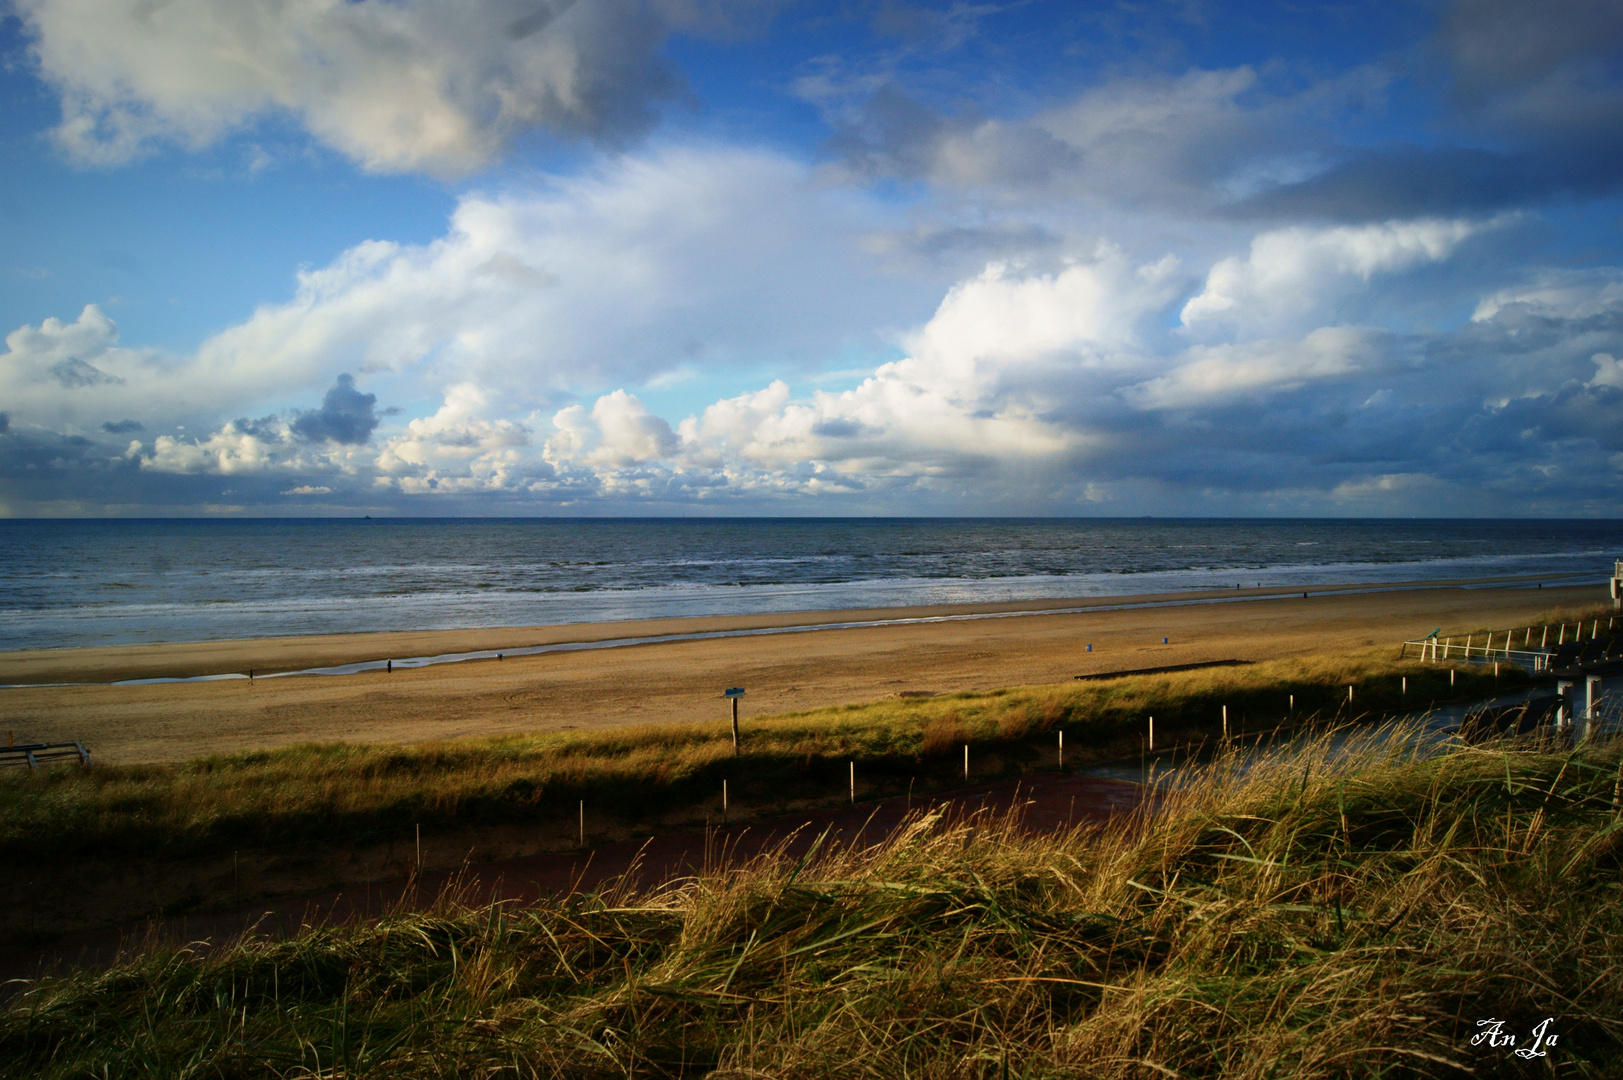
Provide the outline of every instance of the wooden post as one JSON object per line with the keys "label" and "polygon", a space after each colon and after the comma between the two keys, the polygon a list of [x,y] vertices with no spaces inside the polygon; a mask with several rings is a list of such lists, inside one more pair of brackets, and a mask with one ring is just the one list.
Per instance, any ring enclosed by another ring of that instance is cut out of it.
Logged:
{"label": "wooden post", "polygon": [[1148,734],[1149,750],[1154,751],[1154,720],[1153,715],[1148,718]]}
{"label": "wooden post", "polygon": [[1455,684],[1456,669],[1450,668],[1450,685],[1452,688]]}
{"label": "wooden post", "polygon": [[724,690],[724,697],[731,701],[731,730],[735,757],[740,756],[739,700],[745,693],[745,689],[741,687],[735,687]]}
{"label": "wooden post", "polygon": [[1530,635],[1531,627],[1528,627],[1524,635],[1524,649],[1528,648],[1530,644]]}
{"label": "wooden post", "polygon": [[1548,626],[1544,625],[1541,641],[1541,649],[1547,647],[1548,630]]}
{"label": "wooden post", "polygon": [[1401,691],[1402,696],[1406,697],[1407,691],[1407,680],[1405,675],[1401,680],[1402,684]]}
{"label": "wooden post", "polygon": [[1290,694],[1288,700],[1288,717],[1294,714],[1294,694]]}
{"label": "wooden post", "polygon": [[726,823],[728,811],[728,781],[724,778],[722,787],[723,803],[722,812],[723,810],[723,822]]}
{"label": "wooden post", "polygon": [[421,851],[420,828],[420,823],[415,825],[416,833],[416,863],[417,869],[420,873],[421,867]]}
{"label": "wooden post", "polygon": [[854,776],[854,761],[849,762],[849,788],[851,805],[854,806],[855,799]]}
{"label": "wooden post", "polygon": [[964,762],[963,767],[965,780],[969,780],[969,743],[964,744]]}
{"label": "wooden post", "polygon": [[1063,771],[1064,743],[1064,730],[1058,731],[1058,767]]}
{"label": "wooden post", "polygon": [[579,807],[579,845],[581,850],[585,851],[584,814],[584,800],[580,800]]}
{"label": "wooden post", "polygon": [[386,673],[392,673],[392,658],[387,660],[386,661]]}
{"label": "wooden post", "polygon": [[1222,737],[1226,740],[1229,734],[1228,725],[1228,718],[1227,707],[1225,704],[1222,708]]}

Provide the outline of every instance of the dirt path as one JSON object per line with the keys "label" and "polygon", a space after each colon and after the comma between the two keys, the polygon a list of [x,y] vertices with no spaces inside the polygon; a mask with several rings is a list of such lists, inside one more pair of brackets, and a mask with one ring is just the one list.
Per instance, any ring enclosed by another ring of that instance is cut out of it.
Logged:
{"label": "dirt path", "polygon": [[[1120,779],[1058,774],[980,785],[928,798],[895,797],[843,807],[606,844],[584,852],[549,853],[485,862],[410,876],[412,853],[406,851],[375,880],[342,890],[325,889],[224,906],[206,913],[138,921],[119,928],[64,935],[48,944],[0,949],[0,984],[83,968],[105,968],[133,950],[159,944],[211,947],[252,930],[272,934],[290,932],[303,925],[352,922],[396,910],[424,910],[448,892],[474,905],[503,899],[521,904],[578,890],[590,891],[623,876],[644,888],[688,876],[702,869],[725,869],[781,846],[794,855],[803,854],[824,831],[830,844],[872,844],[891,834],[910,813],[939,808],[958,813],[1003,812],[1019,805],[1027,829],[1051,832],[1084,822],[1104,822],[1138,808],[1143,789]],[[427,855],[443,865],[457,865],[455,854],[442,846]],[[23,984],[0,985],[0,1001],[26,988]]]}

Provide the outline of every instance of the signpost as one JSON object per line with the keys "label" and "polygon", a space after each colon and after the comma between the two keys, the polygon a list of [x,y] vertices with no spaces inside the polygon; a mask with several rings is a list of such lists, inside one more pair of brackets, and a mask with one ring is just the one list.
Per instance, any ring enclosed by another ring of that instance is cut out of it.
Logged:
{"label": "signpost", "polygon": [[739,716],[738,718],[739,700],[745,693],[745,689],[741,687],[725,689],[723,697],[731,701],[731,720],[732,734],[735,756],[740,755]]}

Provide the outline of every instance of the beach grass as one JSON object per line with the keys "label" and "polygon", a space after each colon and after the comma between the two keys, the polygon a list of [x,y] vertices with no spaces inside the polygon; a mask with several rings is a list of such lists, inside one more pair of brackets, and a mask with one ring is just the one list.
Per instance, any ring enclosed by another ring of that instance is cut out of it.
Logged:
{"label": "beach grass", "polygon": [[[1257,761],[1229,752],[1163,788],[1153,806],[1130,820],[1042,834],[1023,828],[1018,815],[919,816],[872,848],[817,847],[797,858],[782,851],[639,892],[626,884],[529,905],[466,906],[450,895],[432,910],[250,938],[209,952],[160,947],[111,970],[35,983],[0,1015],[0,1073],[43,1078],[247,1077],[709,1077],[713,1080],[816,1077],[1033,1078],[1623,1076],[1623,757],[1616,742],[1572,749],[1522,741],[1422,755],[1409,740],[1302,739]],[[1490,1020],[1545,1057],[1525,1061],[1479,1037]]]}
{"label": "beach grass", "polygon": [[1391,648],[1351,656],[1287,659],[1249,665],[915,699],[898,699],[746,720],[737,757],[727,722],[429,742],[410,746],[346,743],[313,744],[217,756],[176,764],[58,768],[0,777],[0,858],[42,864],[70,860],[198,857],[289,845],[374,843],[407,837],[413,831],[508,822],[551,824],[558,847],[572,839],[580,802],[619,828],[635,831],[663,818],[702,821],[728,779],[736,813],[763,813],[844,796],[850,764],[855,762],[861,798],[961,780],[962,746],[969,745],[972,776],[982,780],[1057,765],[1057,732],[1064,730],[1069,763],[1140,754],[1148,716],[1156,717],[1158,747],[1216,741],[1226,706],[1231,734],[1270,730],[1318,718],[1389,714],[1522,686],[1528,677],[1509,664],[1503,670],[1396,660]]}
{"label": "beach grass", "polygon": [[1608,603],[1549,608],[1539,613],[1526,623],[1514,627],[1474,625],[1463,629],[1446,628],[1439,638],[1452,638],[1457,645],[1462,637],[1494,635],[1495,648],[1500,648],[1499,637],[1507,631],[1521,630],[1525,633],[1521,640],[1512,639],[1511,647],[1516,650],[1525,647],[1537,649],[1555,642],[1526,632],[1544,628],[1573,627],[1572,640],[1586,639],[1595,634],[1605,636],[1616,631],[1618,624],[1623,624],[1623,619],[1615,606]]}

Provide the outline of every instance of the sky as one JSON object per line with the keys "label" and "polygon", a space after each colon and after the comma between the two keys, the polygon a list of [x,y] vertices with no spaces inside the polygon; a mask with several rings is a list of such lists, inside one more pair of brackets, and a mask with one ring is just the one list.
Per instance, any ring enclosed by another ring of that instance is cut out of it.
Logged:
{"label": "sky", "polygon": [[937,3],[723,0],[0,0],[0,516],[415,515],[1623,516],[1623,5],[1613,0],[1430,0]]}

